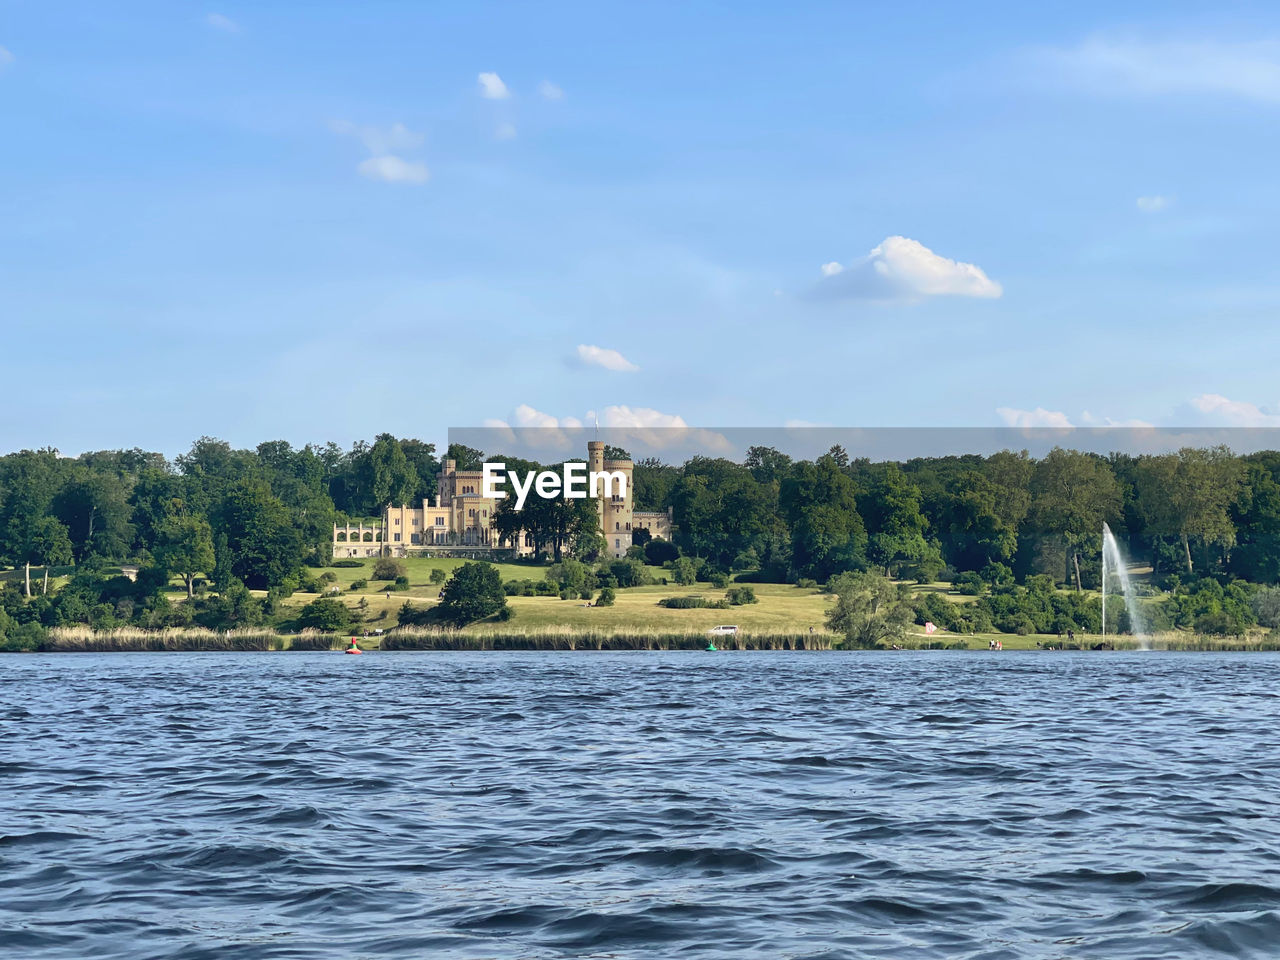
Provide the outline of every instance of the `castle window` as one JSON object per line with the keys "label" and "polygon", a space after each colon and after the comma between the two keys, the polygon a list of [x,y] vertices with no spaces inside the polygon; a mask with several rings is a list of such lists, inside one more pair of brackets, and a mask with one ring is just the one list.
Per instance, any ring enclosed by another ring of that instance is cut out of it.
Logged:
{"label": "castle window", "polygon": [[419,544],[421,542],[421,538],[419,534],[413,533],[411,536],[411,543],[415,544]]}
{"label": "castle window", "polygon": [[398,533],[393,534],[393,538],[395,542],[399,542],[401,539],[401,535]]}
{"label": "castle window", "polygon": [[615,549],[620,549],[620,539],[615,539]]}
{"label": "castle window", "polygon": [[399,526],[400,524],[400,518],[397,517],[394,522],[395,522],[395,525]]}
{"label": "castle window", "polygon": [[444,526],[445,520],[444,516],[436,516],[435,519],[435,526]]}
{"label": "castle window", "polygon": [[418,525],[418,519],[414,517],[411,521],[411,525],[415,527],[419,526]]}

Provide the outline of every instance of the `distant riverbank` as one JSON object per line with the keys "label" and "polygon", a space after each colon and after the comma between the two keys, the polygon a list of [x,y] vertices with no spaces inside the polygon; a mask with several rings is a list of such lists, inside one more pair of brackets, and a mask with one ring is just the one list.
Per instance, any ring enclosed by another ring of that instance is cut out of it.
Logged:
{"label": "distant riverbank", "polygon": [[[368,651],[467,651],[508,650],[587,651],[704,650],[712,640],[719,651],[829,651],[842,649],[841,636],[821,631],[749,633],[711,637],[701,631],[665,631],[638,629],[591,630],[574,627],[501,628],[483,624],[464,630],[423,627],[402,627],[377,635],[354,635],[361,649]],[[346,649],[353,635],[308,631],[286,634],[256,627],[225,632],[198,628],[151,630],[128,627],[98,632],[86,627],[53,628],[40,643],[13,652],[89,653],[94,652],[303,652]],[[1149,648],[1159,651],[1253,652],[1280,650],[1280,642],[1270,636],[1218,637],[1173,633],[1149,638]],[[986,636],[928,636],[916,634],[901,639],[898,650],[933,650],[986,651],[991,640]],[[1080,636],[1074,645],[1050,638],[1002,636],[1004,652],[1094,650],[1101,638]],[[1136,650],[1141,647],[1133,637],[1107,637],[1107,649]]]}

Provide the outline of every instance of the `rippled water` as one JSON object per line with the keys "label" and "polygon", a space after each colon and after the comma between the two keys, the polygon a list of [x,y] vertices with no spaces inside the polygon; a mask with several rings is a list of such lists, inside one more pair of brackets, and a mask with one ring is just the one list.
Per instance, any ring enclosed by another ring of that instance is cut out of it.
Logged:
{"label": "rippled water", "polygon": [[8,656],[0,659],[0,953],[17,958],[714,957],[1035,958],[1274,957],[1280,955],[1280,658],[1271,655],[1029,654],[820,654],[699,653],[209,654]]}

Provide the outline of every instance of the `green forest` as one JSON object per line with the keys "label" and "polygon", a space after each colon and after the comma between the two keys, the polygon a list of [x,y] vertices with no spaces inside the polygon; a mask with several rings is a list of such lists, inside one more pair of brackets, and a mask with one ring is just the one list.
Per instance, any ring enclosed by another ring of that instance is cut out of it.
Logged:
{"label": "green forest", "polygon": [[[1236,455],[1226,448],[1192,449],[1161,455],[1096,454],[1057,448],[1039,459],[1019,451],[890,462],[852,458],[839,446],[813,461],[797,461],[771,447],[751,447],[742,463],[697,456],[678,466],[646,458],[634,466],[635,509],[672,509],[674,543],[636,541],[632,558],[718,581],[822,585],[849,573],[871,572],[901,582],[945,582],[982,600],[969,606],[922,600],[916,613],[957,631],[1045,632],[1096,628],[1100,530],[1108,522],[1132,560],[1150,568],[1142,588],[1169,595],[1151,611],[1153,629],[1184,627],[1216,633],[1239,632],[1252,625],[1275,626],[1280,566],[1280,452]],[[384,506],[433,497],[443,456],[475,469],[486,452],[454,445],[441,456],[433,444],[386,434],[347,449],[272,441],[248,451],[206,436],[173,460],[137,449],[93,452],[70,459],[49,448],[0,456],[0,633],[67,625],[167,627],[196,624],[219,629],[269,622],[280,601],[317,580],[317,569],[331,565],[332,523],[379,516]],[[599,563],[600,585],[628,586],[602,557],[594,510],[557,500],[514,514],[507,499],[495,520],[503,535],[530,534],[548,561]],[[489,450],[490,457],[521,469],[536,465]],[[124,564],[138,567],[134,578],[120,575]]]}

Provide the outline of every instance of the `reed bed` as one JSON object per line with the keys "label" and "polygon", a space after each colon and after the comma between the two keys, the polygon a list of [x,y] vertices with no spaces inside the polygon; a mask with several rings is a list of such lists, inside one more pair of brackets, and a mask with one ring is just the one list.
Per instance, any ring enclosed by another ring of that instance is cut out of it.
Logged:
{"label": "reed bed", "polygon": [[590,628],[548,626],[523,629],[486,628],[467,632],[435,627],[399,627],[381,638],[381,650],[699,650],[706,648],[710,639],[721,650],[830,650],[839,639],[837,635],[826,633],[739,633],[736,637],[722,636],[711,637],[703,630],[678,631],[638,628]]}
{"label": "reed bed", "polygon": [[333,650],[343,644],[343,637],[308,630],[294,635],[280,634],[265,628],[244,628],[228,631],[218,631],[202,628],[176,628],[153,630],[134,627],[122,627],[104,631],[96,631],[86,625],[52,628],[40,648],[43,652],[190,652],[214,651],[243,652],[285,650]]}

